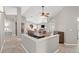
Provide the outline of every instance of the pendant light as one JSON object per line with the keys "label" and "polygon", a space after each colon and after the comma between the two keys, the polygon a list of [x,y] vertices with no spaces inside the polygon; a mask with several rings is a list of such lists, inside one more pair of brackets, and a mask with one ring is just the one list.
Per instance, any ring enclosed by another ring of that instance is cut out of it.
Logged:
{"label": "pendant light", "polygon": [[42,6],[42,11],[41,16],[43,16],[48,17],[49,13],[47,12],[45,12],[45,6]]}
{"label": "pendant light", "polygon": [[48,19],[49,13],[45,11],[45,6],[40,6],[42,7],[41,16],[40,17],[41,23],[47,23]]}

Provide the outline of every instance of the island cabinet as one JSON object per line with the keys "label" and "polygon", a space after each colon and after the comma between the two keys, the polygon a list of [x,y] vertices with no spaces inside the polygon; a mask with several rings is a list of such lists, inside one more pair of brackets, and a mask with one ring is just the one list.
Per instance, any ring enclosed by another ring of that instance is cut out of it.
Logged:
{"label": "island cabinet", "polygon": [[47,37],[41,38],[38,39],[30,36],[26,34],[22,34],[22,43],[25,49],[26,50],[31,53],[48,53],[57,52],[59,49],[59,35],[52,35]]}

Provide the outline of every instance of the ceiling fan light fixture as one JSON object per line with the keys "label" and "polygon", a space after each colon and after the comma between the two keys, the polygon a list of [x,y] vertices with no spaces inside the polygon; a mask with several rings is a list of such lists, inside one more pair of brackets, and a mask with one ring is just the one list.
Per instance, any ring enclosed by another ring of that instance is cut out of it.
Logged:
{"label": "ceiling fan light fixture", "polygon": [[46,8],[43,6],[42,7],[42,11],[41,16],[43,16],[48,17],[49,13],[47,11],[46,13],[44,9]]}

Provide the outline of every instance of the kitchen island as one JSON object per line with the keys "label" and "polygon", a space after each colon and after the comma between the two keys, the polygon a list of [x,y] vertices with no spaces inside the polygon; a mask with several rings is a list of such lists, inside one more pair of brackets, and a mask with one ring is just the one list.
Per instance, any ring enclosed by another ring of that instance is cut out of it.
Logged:
{"label": "kitchen island", "polygon": [[59,46],[59,35],[52,35],[41,38],[38,38],[40,39],[27,35],[29,34],[22,34],[22,44],[24,48],[28,50],[29,53],[49,53],[56,52],[58,50]]}

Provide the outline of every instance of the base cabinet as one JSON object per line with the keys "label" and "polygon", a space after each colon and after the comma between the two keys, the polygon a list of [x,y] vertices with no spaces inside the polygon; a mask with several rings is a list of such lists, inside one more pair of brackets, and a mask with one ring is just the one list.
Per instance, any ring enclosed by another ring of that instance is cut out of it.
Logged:
{"label": "base cabinet", "polygon": [[64,32],[59,31],[55,31],[55,34],[59,34],[59,43],[65,44],[64,43]]}

